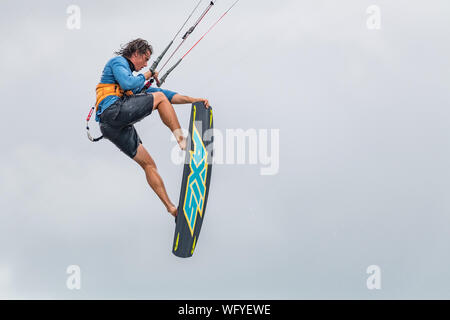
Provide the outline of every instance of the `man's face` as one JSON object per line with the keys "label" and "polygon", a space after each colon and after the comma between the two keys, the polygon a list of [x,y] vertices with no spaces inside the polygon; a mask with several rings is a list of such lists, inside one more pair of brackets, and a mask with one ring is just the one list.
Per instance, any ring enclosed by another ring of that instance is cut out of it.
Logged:
{"label": "man's face", "polygon": [[150,51],[148,51],[144,54],[136,53],[134,54],[135,56],[133,60],[135,67],[136,71],[140,71],[142,68],[146,67],[149,60],[151,56]]}

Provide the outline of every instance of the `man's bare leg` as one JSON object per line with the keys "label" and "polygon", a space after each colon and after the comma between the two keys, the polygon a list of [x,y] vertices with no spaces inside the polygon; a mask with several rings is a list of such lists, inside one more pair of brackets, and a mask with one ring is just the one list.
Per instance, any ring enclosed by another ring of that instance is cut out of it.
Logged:
{"label": "man's bare leg", "polygon": [[167,98],[162,92],[155,92],[151,94],[154,96],[154,103],[153,110],[158,109],[160,117],[165,125],[171,130],[175,137],[181,149],[184,150],[186,149],[186,138],[182,134],[181,128],[176,114],[174,109],[172,105]]}
{"label": "man's bare leg", "polygon": [[136,156],[133,159],[144,169],[147,181],[150,186],[158,196],[161,200],[165,206],[167,210],[172,216],[176,217],[177,213],[177,209],[175,205],[171,202],[168,196],[162,179],[158,173],[156,165],[154,161],[142,144],[141,143],[138,147]]}

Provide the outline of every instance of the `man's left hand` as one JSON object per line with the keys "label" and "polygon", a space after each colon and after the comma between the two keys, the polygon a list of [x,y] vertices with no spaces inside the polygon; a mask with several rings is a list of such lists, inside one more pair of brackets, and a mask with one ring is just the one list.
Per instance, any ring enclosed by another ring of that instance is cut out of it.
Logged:
{"label": "man's left hand", "polygon": [[199,98],[200,99],[196,99],[198,100],[194,102],[203,102],[206,108],[208,109],[210,106],[209,101],[207,99]]}

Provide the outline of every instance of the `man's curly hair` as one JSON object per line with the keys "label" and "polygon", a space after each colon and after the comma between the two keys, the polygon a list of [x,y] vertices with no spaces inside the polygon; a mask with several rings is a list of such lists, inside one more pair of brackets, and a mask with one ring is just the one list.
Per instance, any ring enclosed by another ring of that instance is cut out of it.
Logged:
{"label": "man's curly hair", "polygon": [[140,54],[146,54],[149,50],[151,54],[153,53],[153,49],[151,45],[145,40],[144,40],[140,38],[133,40],[128,43],[125,45],[121,46],[121,49],[114,53],[117,55],[121,55],[125,57],[130,58],[136,51]]}

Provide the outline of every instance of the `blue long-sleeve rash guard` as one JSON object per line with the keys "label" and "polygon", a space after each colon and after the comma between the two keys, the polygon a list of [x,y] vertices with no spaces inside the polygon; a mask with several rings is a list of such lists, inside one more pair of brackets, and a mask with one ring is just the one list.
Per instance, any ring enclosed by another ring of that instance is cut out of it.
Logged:
{"label": "blue long-sleeve rash guard", "polygon": [[[135,94],[141,91],[145,83],[145,78],[143,74],[133,75],[133,64],[123,56],[118,56],[109,60],[105,66],[101,78],[100,83],[118,83],[123,90],[126,91],[130,90]],[[99,122],[99,115],[120,98],[112,95],[103,99],[98,106],[98,109],[96,113],[96,121]],[[173,96],[178,93],[172,91],[163,89],[150,87],[146,92],[162,92],[165,94],[169,101],[172,101]]]}

